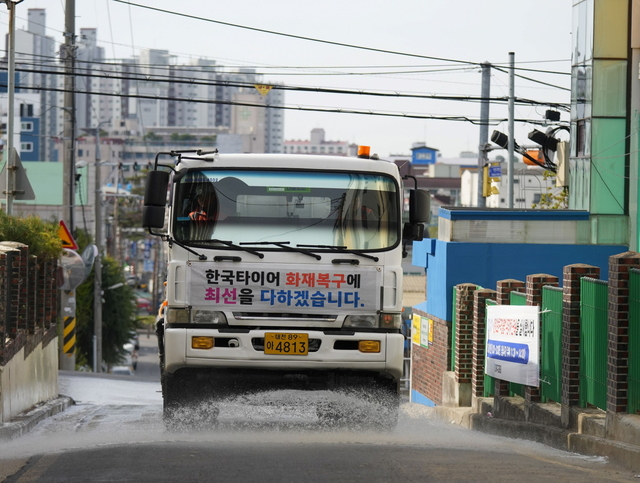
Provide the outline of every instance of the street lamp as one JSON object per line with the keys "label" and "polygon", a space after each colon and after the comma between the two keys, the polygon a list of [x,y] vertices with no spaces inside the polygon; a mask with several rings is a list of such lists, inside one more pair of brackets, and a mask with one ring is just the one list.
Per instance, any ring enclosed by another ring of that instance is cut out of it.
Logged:
{"label": "street lamp", "polygon": [[0,2],[5,3],[9,12],[9,26],[8,67],[7,96],[8,102],[7,137],[7,172],[6,195],[6,213],[12,216],[13,208],[13,201],[15,193],[16,167],[15,160],[13,155],[14,145],[14,122],[15,60],[15,6],[24,0],[0,0]]}

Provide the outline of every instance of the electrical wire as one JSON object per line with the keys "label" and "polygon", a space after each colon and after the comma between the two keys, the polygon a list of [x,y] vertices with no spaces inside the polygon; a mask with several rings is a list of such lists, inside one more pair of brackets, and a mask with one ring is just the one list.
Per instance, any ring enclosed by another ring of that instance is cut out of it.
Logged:
{"label": "electrical wire", "polygon": [[[287,86],[280,84],[270,84],[273,89],[277,90],[331,94],[338,94],[379,97],[423,99],[455,101],[474,102],[481,102],[487,100],[478,96],[465,96],[417,94],[392,92],[370,91],[343,89],[329,89],[295,86]],[[141,81],[157,83],[185,84],[189,85],[235,87],[253,89],[257,82],[211,81],[197,81],[192,78],[174,77],[159,78],[146,75],[130,74],[126,76],[99,71],[101,73],[75,73],[76,77],[87,78],[101,78],[111,80],[118,80]],[[515,100],[519,104],[548,106],[569,111],[569,104],[536,101],[518,98]],[[15,71],[22,72],[58,75],[64,74],[62,72],[37,69],[27,69],[19,67]],[[508,102],[508,97],[496,97],[488,99],[493,102]],[[108,95],[103,92],[90,92],[90,85],[86,85],[87,92],[94,95]]]}
{"label": "electrical wire", "polygon": [[135,3],[125,0],[111,0],[115,2],[172,15],[222,25],[258,32],[313,42],[368,51],[403,56],[448,62],[453,63],[460,63],[470,65],[481,66],[482,63],[446,58],[394,51],[332,41],[290,34],[265,29],[246,26],[183,13]]}
{"label": "electrical wire", "polygon": [[[294,106],[284,106],[245,102],[230,101],[210,99],[184,98],[154,95],[130,94],[125,94],[118,92],[102,92],[75,90],[51,87],[28,87],[20,87],[25,90],[64,92],[73,92],[77,94],[88,94],[112,97],[136,99],[161,100],[197,103],[223,105],[253,107],[273,109],[341,114],[352,114],[388,117],[397,117],[411,119],[425,119],[451,121],[462,121],[474,124],[482,124],[483,120],[462,116],[439,116],[424,114],[401,112],[391,112],[342,108],[329,108]],[[539,121],[528,119],[515,119],[514,122],[520,122],[538,124],[546,123],[546,121]],[[488,125],[495,125],[507,121],[506,117],[498,119],[490,119]],[[0,83],[0,87],[6,87],[6,84]]]}

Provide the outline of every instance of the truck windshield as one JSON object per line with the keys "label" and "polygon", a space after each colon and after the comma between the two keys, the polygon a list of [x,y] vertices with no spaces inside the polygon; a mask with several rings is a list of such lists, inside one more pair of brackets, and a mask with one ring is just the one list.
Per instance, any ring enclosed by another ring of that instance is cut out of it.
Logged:
{"label": "truck windshield", "polygon": [[324,245],[339,246],[349,250],[382,250],[391,248],[399,244],[401,219],[398,186],[392,177],[380,174],[307,171],[259,170],[206,170],[189,170],[176,184],[172,231],[177,241],[195,246],[210,246],[214,239],[236,243],[262,241],[287,241],[291,245]]}

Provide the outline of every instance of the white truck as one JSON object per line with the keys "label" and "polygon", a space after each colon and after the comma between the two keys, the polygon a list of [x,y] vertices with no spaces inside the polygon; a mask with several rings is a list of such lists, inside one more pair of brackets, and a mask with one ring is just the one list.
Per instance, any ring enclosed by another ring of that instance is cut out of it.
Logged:
{"label": "white truck", "polygon": [[[400,333],[402,321],[403,270],[401,264],[408,242],[423,238],[424,225],[429,219],[429,192],[404,188],[396,164],[363,154],[355,157],[267,154],[224,154],[196,151],[159,152],[146,183],[142,225],[166,243],[167,262],[166,307],[157,324],[165,421],[173,421],[183,410],[205,405],[209,416],[217,417],[217,401],[248,391],[284,388],[354,392],[371,401],[375,416],[387,428],[396,426],[399,402],[399,383],[403,370],[404,336]],[[356,419],[349,408],[327,403],[316,406],[318,418],[328,421]]]}

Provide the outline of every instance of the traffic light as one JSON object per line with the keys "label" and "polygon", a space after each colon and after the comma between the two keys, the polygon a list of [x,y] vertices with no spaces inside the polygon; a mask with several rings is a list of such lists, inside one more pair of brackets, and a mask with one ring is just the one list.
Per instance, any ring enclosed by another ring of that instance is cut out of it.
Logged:
{"label": "traffic light", "polygon": [[[489,163],[483,167],[483,174],[482,193],[483,197],[487,197],[495,194],[499,194],[499,188],[492,183],[499,183],[500,179],[499,170],[499,163]],[[493,170],[499,171],[497,173],[490,172]],[[496,177],[495,174],[499,174]]]}

